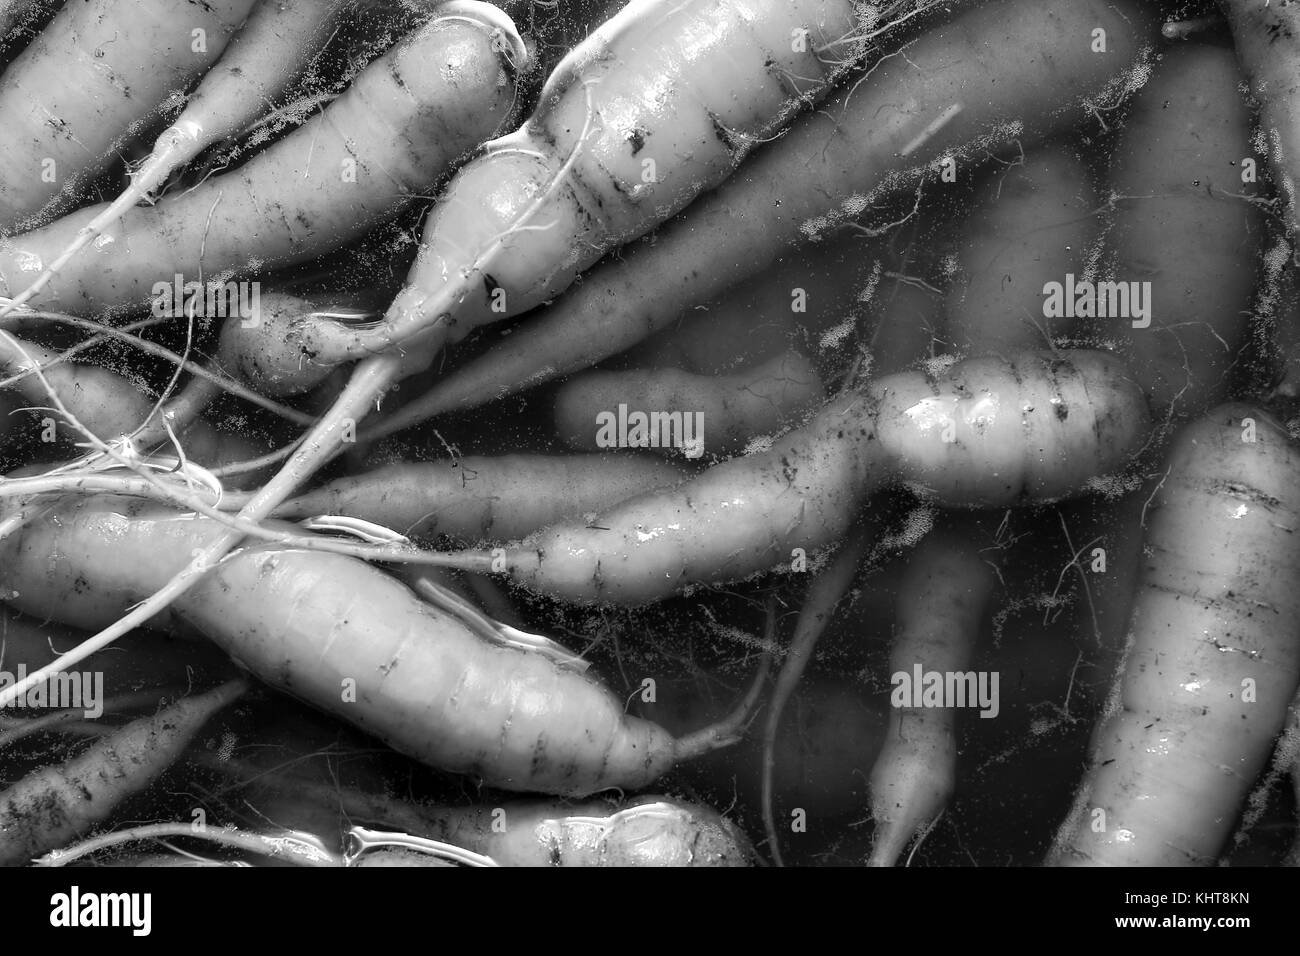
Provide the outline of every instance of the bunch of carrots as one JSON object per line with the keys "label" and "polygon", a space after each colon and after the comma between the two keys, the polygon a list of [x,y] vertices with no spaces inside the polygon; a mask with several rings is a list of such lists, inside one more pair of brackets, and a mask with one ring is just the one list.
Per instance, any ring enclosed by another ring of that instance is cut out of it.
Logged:
{"label": "bunch of carrots", "polygon": [[[0,0],[0,700],[0,863],[248,864],[271,858],[306,865],[748,865],[820,858],[892,867],[956,838],[964,807],[1015,754],[1056,752],[1073,796],[1044,789],[1025,855],[1054,865],[1209,865],[1259,846],[1260,820],[1300,768],[1294,716],[1300,696],[1300,480],[1295,367],[1300,8],[1235,0],[1197,5],[1138,0],[224,0]],[[122,812],[169,774],[184,774],[204,806]],[[1028,608],[1065,627],[1054,653],[1045,632],[1003,647],[1002,626]],[[105,688],[94,714],[66,692],[96,677]]]}

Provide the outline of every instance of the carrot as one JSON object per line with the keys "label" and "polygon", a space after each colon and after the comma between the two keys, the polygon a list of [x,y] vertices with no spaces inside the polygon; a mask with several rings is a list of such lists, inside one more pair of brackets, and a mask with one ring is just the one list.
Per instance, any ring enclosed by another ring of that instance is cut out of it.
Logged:
{"label": "carrot", "polygon": [[[677,738],[646,720],[626,715],[624,702],[592,677],[547,655],[487,641],[473,624],[443,608],[421,601],[396,579],[356,559],[318,551],[249,546],[230,555],[177,601],[171,612],[206,635],[266,683],[305,700],[377,736],[393,748],[434,767],[472,775],[503,789],[581,796],[613,787],[643,788],[679,762],[736,742],[760,685],[736,713],[714,725]],[[137,500],[99,498],[64,501],[48,520],[29,524],[0,543],[0,582],[15,608],[83,627],[99,627],[171,578],[196,550],[228,532],[221,524]],[[95,582],[92,588],[73,589],[77,579]]]}
{"label": "carrot", "polygon": [[[1239,89],[1240,76],[1230,51],[1191,42],[1167,51],[1135,103],[1119,138],[1109,171],[1115,206],[1108,242],[1116,257],[1108,277],[1130,291],[1128,309],[1123,309],[1123,298],[1108,297],[1107,316],[1090,319],[1100,340],[1111,342],[1125,355],[1158,412],[1167,412],[1175,421],[1197,416],[1227,397],[1228,375],[1244,338],[1264,232],[1264,219],[1256,201],[1256,186],[1242,182],[1242,160],[1252,158],[1249,113]],[[1143,308],[1137,310],[1134,292],[1142,292]]]}
{"label": "carrot", "polygon": [[[322,113],[230,174],[210,177],[202,185],[148,207],[132,207],[102,232],[93,254],[68,262],[40,299],[44,305],[77,315],[132,308],[148,302],[163,308],[175,297],[173,275],[198,282],[200,276],[245,274],[270,264],[287,265],[330,251],[408,206],[466,152],[491,135],[509,118],[514,102],[513,65],[521,55],[511,47],[519,42],[501,13],[484,3],[461,0],[364,70]],[[0,260],[0,278],[13,296],[24,290],[103,208],[94,206],[15,238]],[[204,314],[223,317],[234,312],[228,286],[219,281],[204,287],[211,305]],[[252,296],[240,289],[240,307]]]}
{"label": "carrot", "polygon": [[[253,0],[210,0],[203,4],[179,4],[172,0],[87,0],[67,4],[4,73],[5,84],[0,92],[0,127],[6,131],[6,149],[0,165],[0,230],[8,230],[38,217],[52,200],[73,201],[73,191],[101,168],[137,123],[146,119],[175,90],[184,88],[216,60],[253,6]],[[4,273],[10,286],[20,274]]]}
{"label": "carrot", "polygon": [[1021,161],[1006,168],[993,167],[982,178],[971,210],[966,213],[955,242],[962,271],[943,301],[948,341],[960,354],[1007,352],[1029,347],[1048,347],[1071,328],[1063,319],[1043,316],[1044,288],[1048,282],[1065,282],[1067,274],[1083,275],[1087,252],[1097,237],[1099,204],[1084,164],[1061,145],[1028,150]]}
{"label": "carrot", "polygon": [[597,28],[554,69],[533,115],[517,132],[494,142],[454,177],[428,218],[423,246],[406,284],[379,325],[353,328],[325,322],[304,330],[305,350],[327,362],[364,357],[419,336],[421,349],[434,353],[481,325],[524,312],[557,295],[607,252],[643,234],[725,180],[757,145],[778,133],[801,110],[817,102],[867,51],[868,38],[878,32],[879,10],[869,14],[847,0],[754,0],[742,6],[720,0],[678,4],[669,0],[637,0]]}
{"label": "carrot", "polygon": [[[557,394],[555,412],[557,434],[571,447],[589,451],[613,447],[649,447],[664,455],[683,454],[689,458],[730,456],[743,450],[751,440],[781,430],[824,401],[825,393],[814,365],[796,352],[788,351],[762,364],[729,376],[698,375],[672,368],[585,372],[566,383]],[[623,435],[629,414],[650,416],[651,426]]]}
{"label": "carrot", "polygon": [[60,767],[47,767],[25,777],[0,794],[0,865],[21,865],[41,854],[57,848],[109,818],[122,800],[145,789],[183,753],[195,736],[213,715],[237,699],[247,687],[243,680],[234,680],[204,694],[180,699],[154,716],[135,720],[105,737]]}
{"label": "carrot", "polygon": [[1300,566],[1296,489],[1300,473],[1300,456],[1284,429],[1257,406],[1232,402],[1181,429],[1170,450],[1164,479],[1149,514],[1141,578],[1129,625],[1129,642],[1104,718],[1094,732],[1092,757],[1073,810],[1058,833],[1048,862],[1066,865],[1208,865],[1222,851],[1252,784],[1266,764],[1300,679],[1300,649],[1293,624],[1299,612],[1294,581]]}
{"label": "carrot", "polygon": [[322,514],[354,516],[419,537],[444,536],[463,541],[514,541],[558,521],[598,512],[642,492],[674,485],[686,477],[684,470],[651,457],[605,454],[553,456],[543,455],[467,456],[451,461],[394,464],[358,475],[338,479],[289,500],[274,513],[281,518],[299,518]]}
{"label": "carrot", "polygon": [[[222,323],[213,363],[215,371],[223,372],[252,389],[257,395],[274,398],[298,395],[313,390],[338,370],[304,361],[300,354],[287,348],[285,338],[289,324],[305,315],[319,314],[359,316],[367,314],[346,302],[347,296],[332,297],[341,304],[319,305],[302,297],[276,292],[258,294],[247,319],[230,318]],[[185,431],[229,385],[219,377],[196,374],[135,432],[132,439],[136,447],[149,448],[166,441],[168,425],[175,431]],[[301,422],[311,424],[312,417],[304,415]]]}
{"label": "carrot", "polygon": [[[646,795],[613,806],[604,802],[570,805],[549,801],[506,803],[502,806],[420,807],[418,814],[426,823],[420,834],[486,855],[503,867],[723,867],[752,865],[755,853],[749,840],[736,825],[708,807],[657,795]],[[344,810],[356,813],[345,801]]]}
{"label": "carrot", "polygon": [[246,22],[212,68],[208,70],[174,122],[159,136],[144,163],[132,173],[129,186],[81,230],[15,301],[19,306],[39,292],[71,258],[97,238],[126,211],[158,190],[173,172],[188,163],[208,147],[238,133],[283,94],[288,85],[324,45],[347,0],[261,0],[254,4]]}
{"label": "carrot", "polygon": [[470,568],[504,570],[530,589],[571,600],[635,603],[662,598],[689,584],[740,579],[788,561],[794,547],[810,551],[831,544],[845,532],[857,503],[889,480],[901,480],[942,505],[961,507],[999,507],[1060,498],[1081,491],[1091,479],[1122,466],[1146,439],[1148,415],[1142,395],[1115,358],[1091,351],[1023,354],[1010,359],[973,358],[954,365],[935,381],[916,371],[879,378],[864,392],[851,392],[832,401],[806,425],[786,435],[767,450],[713,466],[699,476],[673,488],[632,498],[589,523],[563,522],[505,551],[503,563],[474,552],[446,556],[447,563]]}
{"label": "carrot", "polygon": [[[890,656],[889,673],[912,675],[918,666],[922,672],[961,673],[969,671],[978,634],[997,580],[993,565],[980,553],[971,523],[958,520],[926,537],[910,557],[897,594],[895,636]],[[909,843],[925,833],[947,805],[955,788],[957,744],[953,707],[919,708],[894,700],[883,747],[870,774],[871,813],[875,821],[870,866],[894,866]]]}
{"label": "carrot", "polygon": [[1278,3],[1262,4],[1248,0],[1223,0],[1237,54],[1249,82],[1251,94],[1260,102],[1260,125],[1274,183],[1285,203],[1284,218],[1293,243],[1297,241],[1296,181],[1300,176],[1296,165],[1300,160],[1300,103],[1296,102],[1300,86],[1297,68],[1300,46],[1300,11],[1290,4]]}
{"label": "carrot", "polygon": [[217,365],[267,397],[283,397],[302,394],[314,388],[336,370],[304,360],[300,353],[287,347],[288,331],[292,324],[314,314],[363,317],[366,313],[343,296],[306,298],[278,292],[267,292],[259,295],[258,310],[245,321],[228,321],[222,324],[216,358]]}
{"label": "carrot", "polygon": [[756,859],[752,843],[735,824],[709,807],[662,795],[646,795],[626,800],[591,801],[581,804],[551,800],[506,801],[499,804],[452,805],[392,797],[353,787],[344,787],[228,761],[217,769],[238,776],[241,787],[250,785],[292,798],[299,807],[305,801],[324,805],[355,822],[398,828],[414,836],[459,846],[492,859],[497,865],[509,867],[748,866]]}
{"label": "carrot", "polygon": [[[1144,78],[1155,29],[1140,6],[1130,2],[1002,0],[980,6],[920,36],[898,57],[882,61],[862,85],[851,88],[745,163],[743,172],[691,206],[688,214],[659,230],[654,243],[631,246],[590,273],[580,285],[484,355],[452,373],[420,406],[420,416],[469,407],[572,373],[625,350],[696,305],[713,300],[764,269],[785,252],[827,232],[877,198],[914,185],[918,175],[950,153],[968,171],[986,149],[1018,140],[1024,145],[1077,124],[1088,112],[1118,104],[1118,95]],[[1092,53],[1093,30],[1105,31],[1107,53]],[[1035,53],[1010,59],[998,52],[1008,45]],[[842,197],[843,213],[827,209],[827,196]]]}

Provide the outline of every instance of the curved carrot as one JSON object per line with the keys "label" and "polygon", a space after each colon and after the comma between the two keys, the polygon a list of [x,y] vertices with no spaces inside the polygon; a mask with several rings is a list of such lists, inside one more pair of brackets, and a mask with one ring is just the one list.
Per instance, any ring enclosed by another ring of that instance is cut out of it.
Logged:
{"label": "curved carrot", "polygon": [[[299,697],[379,737],[395,749],[437,768],[472,775],[503,789],[581,796],[613,787],[644,788],[677,763],[734,743],[742,732],[759,685],[735,714],[712,726],[675,738],[657,724],[626,714],[624,702],[597,680],[546,655],[487,641],[465,619],[419,599],[400,581],[354,558],[321,552],[250,547],[234,552],[177,600],[169,612],[202,632],[268,684]],[[0,577],[16,608],[84,627],[101,627],[172,577],[194,552],[227,532],[220,524],[136,500],[103,498],[63,501],[51,520],[29,524],[0,543]],[[73,588],[78,579],[94,581],[94,588]]]}
{"label": "curved carrot", "polygon": [[1234,403],[1220,406],[1181,430],[1171,447],[1165,476],[1150,510],[1140,584],[1129,622],[1129,642],[1104,718],[1094,731],[1092,758],[1073,810],[1059,831],[1048,862],[1064,865],[1209,865],[1223,849],[1251,787],[1266,764],[1300,680],[1300,646],[1294,625],[1300,614],[1296,577],[1300,572],[1300,502],[1300,453],[1281,425],[1256,406]]}
{"label": "curved carrot", "polygon": [[[651,601],[694,583],[741,579],[789,560],[793,548],[816,549],[833,543],[847,528],[857,504],[887,481],[900,480],[941,504],[960,507],[1001,507],[1025,502],[1057,499],[1083,490],[1090,480],[1120,467],[1144,444],[1150,423],[1144,399],[1118,360],[1096,352],[1023,353],[1011,359],[973,358],[954,365],[937,381],[918,373],[901,373],[876,380],[864,391],[835,398],[805,426],[788,434],[766,451],[724,462],[673,488],[636,497],[586,523],[564,522],[505,550],[505,570],[530,589],[572,600]],[[448,563],[484,570],[486,555],[447,555]]]}

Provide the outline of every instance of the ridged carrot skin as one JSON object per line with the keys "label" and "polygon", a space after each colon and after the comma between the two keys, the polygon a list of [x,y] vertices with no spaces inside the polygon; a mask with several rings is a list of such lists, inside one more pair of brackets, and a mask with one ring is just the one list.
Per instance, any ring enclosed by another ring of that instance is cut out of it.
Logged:
{"label": "ridged carrot skin", "polygon": [[1072,813],[1059,832],[1049,862],[1060,865],[1121,866],[1212,865],[1232,833],[1247,796],[1267,762],[1300,680],[1300,496],[1300,452],[1280,424],[1254,405],[1235,403],[1220,406],[1183,429],[1170,449],[1166,474],[1149,509],[1141,577],[1128,628],[1128,645],[1104,718],[1094,731],[1092,758]]}
{"label": "ridged carrot skin", "polygon": [[[624,702],[591,676],[560,666],[550,656],[487,643],[462,620],[422,601],[397,579],[355,558],[319,552],[249,546],[228,556],[152,623],[161,627],[178,618],[197,628],[266,683],[309,702],[377,736],[397,750],[440,769],[469,774],[500,789],[579,796],[615,787],[631,789],[646,787],[679,761],[726,743],[695,734],[676,739],[656,723],[625,714]],[[50,519],[30,524],[0,543],[0,581],[18,609],[89,629],[106,626],[144,596],[156,590],[223,529],[216,522],[135,500],[93,498],[66,502]]]}
{"label": "ridged carrot skin", "polygon": [[846,531],[861,500],[888,481],[901,481],[939,503],[955,507],[1000,507],[1061,498],[1081,491],[1089,480],[1122,467],[1146,440],[1150,422],[1145,399],[1118,359],[1098,352],[1061,352],[967,359],[934,380],[914,371],[877,379],[864,391],[832,399],[808,424],[787,434],[768,450],[724,462],[671,489],[635,497],[588,522],[559,524],[507,551],[514,579],[537,591],[572,600],[636,603],[660,599],[689,584],[741,579],[788,561],[793,548],[815,549],[830,544]]}

